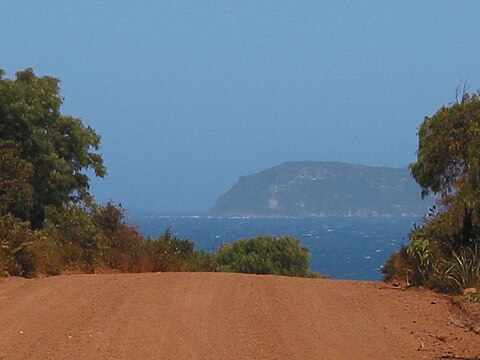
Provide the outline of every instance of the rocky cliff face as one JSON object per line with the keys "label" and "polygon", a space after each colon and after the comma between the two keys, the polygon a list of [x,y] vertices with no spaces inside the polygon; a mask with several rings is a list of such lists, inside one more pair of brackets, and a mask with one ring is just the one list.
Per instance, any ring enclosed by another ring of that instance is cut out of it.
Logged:
{"label": "rocky cliff face", "polygon": [[219,198],[211,211],[211,215],[224,216],[292,216],[296,217],[319,216],[388,216],[421,215],[434,203],[433,199],[421,200],[419,187],[410,176],[408,168],[396,168],[376,167],[334,162],[315,162],[288,162],[253,175],[242,176],[234,187]]}

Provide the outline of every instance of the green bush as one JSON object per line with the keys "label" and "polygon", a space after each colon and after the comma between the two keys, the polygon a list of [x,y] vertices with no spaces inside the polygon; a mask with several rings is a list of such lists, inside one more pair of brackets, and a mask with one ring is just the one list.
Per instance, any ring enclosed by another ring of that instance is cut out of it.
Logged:
{"label": "green bush", "polygon": [[52,267],[48,266],[48,255],[52,253],[48,251],[48,242],[44,241],[41,231],[32,231],[27,223],[21,221],[11,215],[0,216],[0,273],[18,276],[32,277],[42,273],[54,273],[56,272]]}
{"label": "green bush", "polygon": [[187,262],[185,267],[185,271],[196,272],[217,272],[217,264],[216,266],[214,255],[210,253],[202,251],[195,251],[191,258]]}
{"label": "green bush", "polygon": [[248,239],[242,239],[230,244],[223,245],[215,256],[215,260],[218,266],[218,271],[260,274],[269,274],[293,276],[308,277],[313,275],[308,270],[309,265],[308,248],[302,247],[299,240],[288,236],[278,237],[267,235]]}
{"label": "green bush", "polygon": [[102,233],[92,220],[91,213],[88,209],[75,204],[69,204],[62,212],[53,207],[47,208],[47,214],[44,229],[45,236],[63,253],[63,257],[62,264],[58,264],[64,269],[80,269],[89,272],[93,272],[96,266],[100,265],[100,249],[105,240]]}
{"label": "green bush", "polygon": [[[391,255],[382,269],[384,280],[400,279],[406,281],[408,285],[421,286],[426,286],[442,292],[459,292],[465,288],[471,287],[480,288],[480,245],[475,241],[469,246],[453,246],[451,241],[447,241],[433,236],[438,235],[439,225],[443,231],[456,227],[456,223],[440,223],[438,217],[420,227],[416,227],[409,235],[411,241],[408,247],[403,246],[399,251]],[[443,221],[453,215],[443,213],[437,216]]]}
{"label": "green bush", "polygon": [[171,234],[171,230],[167,228],[167,231],[157,239],[149,239],[148,244],[149,252],[153,255],[155,262],[154,271],[160,271],[164,272],[171,271],[215,271],[215,265],[211,255],[194,249],[194,243],[188,240],[179,239]]}

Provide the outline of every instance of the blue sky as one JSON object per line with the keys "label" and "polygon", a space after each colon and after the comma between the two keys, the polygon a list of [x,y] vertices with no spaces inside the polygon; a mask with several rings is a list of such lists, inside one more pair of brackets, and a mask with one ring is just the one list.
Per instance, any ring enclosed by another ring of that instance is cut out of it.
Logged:
{"label": "blue sky", "polygon": [[131,211],[205,211],[243,175],[254,173],[286,161],[301,160],[343,161],[370,165],[401,167],[414,161],[417,142],[416,131],[424,116],[431,115],[441,106],[454,101],[456,87],[467,81],[470,92],[480,89],[479,2],[475,1],[198,1],[83,1],[0,1],[1,68],[11,77],[18,71],[31,66],[38,75],[50,75],[60,79],[64,102],[63,113],[80,118],[102,136],[102,152],[109,174],[104,180],[92,180],[92,191],[100,202],[111,200],[122,203]]}

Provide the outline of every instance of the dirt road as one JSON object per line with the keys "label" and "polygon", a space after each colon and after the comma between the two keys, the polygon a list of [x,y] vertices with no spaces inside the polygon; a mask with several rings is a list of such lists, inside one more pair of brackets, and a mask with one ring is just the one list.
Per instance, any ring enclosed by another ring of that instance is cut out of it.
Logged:
{"label": "dirt road", "polygon": [[480,335],[461,327],[461,318],[447,298],[426,290],[398,290],[381,283],[374,283],[215,273],[158,273],[150,274],[75,275],[29,280],[14,278],[0,279],[0,359],[295,359],[445,359],[457,357],[469,360],[480,356]]}

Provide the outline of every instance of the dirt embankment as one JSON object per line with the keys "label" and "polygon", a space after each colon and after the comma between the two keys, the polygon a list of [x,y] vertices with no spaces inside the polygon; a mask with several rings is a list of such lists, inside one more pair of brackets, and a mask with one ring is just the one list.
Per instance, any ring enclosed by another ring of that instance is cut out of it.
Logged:
{"label": "dirt embankment", "polygon": [[453,306],[448,298],[422,289],[398,290],[381,283],[374,283],[215,273],[159,273],[153,274],[73,275],[31,280],[8,278],[0,280],[0,359],[275,359],[445,359],[454,358],[471,359],[480,358],[480,335],[462,326],[466,323],[457,307]]}

